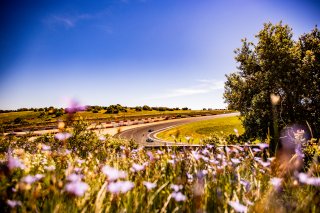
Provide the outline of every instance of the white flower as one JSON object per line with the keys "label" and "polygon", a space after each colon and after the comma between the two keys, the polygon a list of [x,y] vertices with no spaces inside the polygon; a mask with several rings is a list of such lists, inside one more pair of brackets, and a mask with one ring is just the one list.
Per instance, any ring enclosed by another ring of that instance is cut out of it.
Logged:
{"label": "white flower", "polygon": [[186,196],[184,195],[180,192],[174,192],[171,194],[174,199],[178,202],[185,201],[186,200]]}
{"label": "white flower", "polygon": [[150,190],[156,187],[158,185],[155,183],[144,181],[143,184],[148,190]]}
{"label": "white flower", "polygon": [[235,211],[240,212],[247,212],[247,207],[243,205],[238,202],[233,201],[229,201],[228,203]]}
{"label": "white flower", "polygon": [[11,200],[7,200],[6,204],[7,203],[11,208],[13,208],[17,206],[21,206],[22,205],[21,201]]}
{"label": "white flower", "polygon": [[111,182],[108,186],[108,191],[110,191],[112,193],[116,194],[121,193],[125,193],[132,189],[134,187],[134,183],[130,181],[118,181],[116,182]]}
{"label": "white flower", "polygon": [[121,171],[117,169],[107,166],[105,166],[102,168],[102,172],[106,175],[107,175],[109,180],[112,181],[116,180],[120,178],[125,178],[127,177],[127,173],[125,171]]}
{"label": "white flower", "polygon": [[71,137],[73,135],[71,134],[66,132],[64,133],[57,133],[55,136],[55,138],[61,141],[65,140]]}
{"label": "white flower", "polygon": [[66,183],[65,189],[68,193],[78,196],[83,196],[84,194],[89,188],[88,184],[84,182],[80,181],[74,181],[76,182],[71,182],[67,184]]}

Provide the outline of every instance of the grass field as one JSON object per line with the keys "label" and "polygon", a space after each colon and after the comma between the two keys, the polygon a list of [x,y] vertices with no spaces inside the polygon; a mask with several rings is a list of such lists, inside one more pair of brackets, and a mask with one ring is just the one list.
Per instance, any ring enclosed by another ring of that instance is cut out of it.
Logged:
{"label": "grass field", "polygon": [[[122,120],[139,119],[148,117],[171,116],[191,116],[195,115],[216,114],[227,113],[232,111],[222,110],[185,110],[163,111],[158,111],[154,110],[148,111],[144,110],[140,111],[136,111],[133,109],[128,109],[128,112],[120,112],[117,114],[105,114],[106,110],[102,110],[97,113],[90,111],[77,112],[77,118],[81,117],[89,121],[96,122],[104,122]],[[41,116],[41,112],[25,111],[20,112],[16,112],[0,113],[0,123],[5,131],[12,131],[23,128],[31,128],[29,129],[38,128],[43,128],[50,125],[50,126],[54,125],[59,120],[66,120],[66,114],[56,117],[47,113]],[[22,121],[18,123],[13,122],[18,118]]]}
{"label": "grass field", "polygon": [[172,141],[176,140],[177,141],[195,143],[200,143],[200,140],[209,137],[213,134],[215,134],[218,136],[227,136],[230,134],[235,134],[235,129],[237,129],[239,134],[242,134],[244,131],[240,120],[238,116],[233,117],[229,117],[217,118],[210,120],[195,122],[179,126],[160,133],[156,136],[165,140]]}
{"label": "grass field", "polygon": [[[16,138],[12,136],[0,136],[0,212],[147,212],[278,212],[282,213],[291,212],[319,212],[320,198],[320,168],[315,153],[320,151],[317,144],[309,145],[313,152],[307,152],[303,149],[305,158],[312,161],[304,161],[296,157],[289,161],[284,161],[287,152],[283,152],[275,158],[269,158],[268,149],[235,146],[227,149],[210,145],[193,149],[187,148],[180,150],[173,148],[148,149],[138,148],[132,142],[106,136],[102,137],[88,130],[80,121],[76,121],[69,132],[61,132],[54,135],[46,135],[30,141],[26,138]],[[236,118],[229,118],[229,122]]]}

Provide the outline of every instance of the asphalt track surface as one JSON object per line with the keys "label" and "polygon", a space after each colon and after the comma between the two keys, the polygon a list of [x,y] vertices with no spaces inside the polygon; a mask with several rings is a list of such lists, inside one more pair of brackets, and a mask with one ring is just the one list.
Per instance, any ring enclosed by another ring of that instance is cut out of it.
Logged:
{"label": "asphalt track surface", "polygon": [[[165,122],[152,124],[151,125],[143,126],[127,130],[126,130],[115,135],[117,137],[128,139],[132,139],[137,143],[142,146],[157,146],[176,145],[181,146],[186,145],[190,146],[189,144],[181,143],[176,143],[172,141],[165,141],[158,138],[156,136],[159,132],[176,127],[181,125],[199,121],[202,121],[209,120],[217,118],[235,116],[239,115],[239,113],[229,113],[227,114],[223,114],[207,116],[195,117],[186,118],[174,120],[170,120]],[[145,140],[149,139],[148,138],[154,141],[152,142],[148,142]]]}

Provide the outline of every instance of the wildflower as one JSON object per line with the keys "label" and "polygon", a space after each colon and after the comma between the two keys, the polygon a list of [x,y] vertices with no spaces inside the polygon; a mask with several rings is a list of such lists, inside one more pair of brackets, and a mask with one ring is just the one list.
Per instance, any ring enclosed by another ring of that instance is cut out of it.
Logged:
{"label": "wildflower", "polygon": [[71,100],[70,106],[66,108],[65,107],[65,112],[69,114],[73,114],[79,111],[83,111],[86,110],[86,106],[83,106],[79,105],[79,103],[73,100],[72,102]]}
{"label": "wildflower", "polygon": [[11,170],[15,168],[25,169],[25,165],[23,163],[22,164],[18,158],[15,158],[10,155],[8,157],[8,161],[7,165],[10,171]]}
{"label": "wildflower", "polygon": [[237,129],[234,129],[234,131],[237,137],[239,137],[239,133]]}
{"label": "wildflower", "polygon": [[154,157],[151,151],[149,151],[146,153],[151,161],[155,160],[154,159]]}
{"label": "wildflower", "polygon": [[164,152],[160,150],[157,150],[157,154],[160,155],[164,154]]}
{"label": "wildflower", "polygon": [[201,155],[196,151],[191,151],[192,157],[196,160],[198,160],[203,156]]}
{"label": "wildflower", "polygon": [[67,176],[67,180],[71,182],[81,181],[82,177],[81,176],[74,173],[71,174]]}
{"label": "wildflower", "polygon": [[103,136],[100,136],[99,139],[101,141],[105,141],[107,139]]}
{"label": "wildflower", "polygon": [[236,165],[240,163],[242,162],[240,160],[235,158],[231,158],[231,162]]}
{"label": "wildflower", "polygon": [[247,193],[249,191],[251,186],[250,182],[247,181],[243,179],[241,179],[240,182],[240,184],[244,186]]}
{"label": "wildflower", "polygon": [[21,201],[11,200],[7,200],[6,204],[7,203],[11,208],[13,208],[17,206],[21,206],[22,205]]}
{"label": "wildflower", "polygon": [[184,195],[180,192],[174,192],[171,194],[174,199],[178,202],[185,201],[186,200],[186,196]]}
{"label": "wildflower", "polygon": [[240,212],[247,212],[247,207],[238,202],[233,201],[229,201],[228,203],[235,211]]}
{"label": "wildflower", "polygon": [[67,139],[71,137],[72,135],[72,134],[65,132],[63,133],[57,133],[55,136],[56,139],[62,141]]}
{"label": "wildflower", "polygon": [[300,182],[308,185],[319,186],[320,186],[320,178],[312,177],[308,177],[308,175],[304,173],[299,173],[298,176],[298,178]]}
{"label": "wildflower", "polygon": [[108,191],[110,191],[112,193],[116,194],[121,193],[125,193],[132,189],[134,187],[134,183],[130,181],[118,181],[116,182],[111,182],[108,186]]}
{"label": "wildflower", "polygon": [[109,180],[112,181],[116,180],[120,178],[124,178],[127,177],[127,173],[125,171],[121,171],[117,169],[107,166],[105,166],[102,168],[102,172],[106,175],[107,175]]}
{"label": "wildflower", "polygon": [[158,185],[155,183],[144,181],[143,184],[148,190],[150,190],[156,187]]}
{"label": "wildflower", "polygon": [[51,147],[47,145],[43,144],[40,146],[42,147],[42,151],[50,151],[51,149]]}
{"label": "wildflower", "polygon": [[145,166],[144,165],[134,164],[133,164],[131,168],[131,171],[136,172],[137,172],[141,171],[145,169]]}
{"label": "wildflower", "polygon": [[183,189],[183,186],[181,185],[170,184],[172,185],[170,186],[172,190],[173,189],[176,193],[177,192],[182,189]]}
{"label": "wildflower", "polygon": [[279,178],[274,177],[276,178],[271,178],[270,182],[277,190],[281,187],[282,181],[282,180],[283,179]]}
{"label": "wildflower", "polygon": [[49,166],[44,166],[44,169],[48,171],[52,171],[55,170],[56,167],[53,165]]}
{"label": "wildflower", "polygon": [[34,182],[39,180],[43,178],[45,176],[41,174],[37,174],[36,176],[28,175],[22,178],[22,182],[29,184],[35,183]]}
{"label": "wildflower", "polygon": [[174,165],[175,164],[175,160],[168,160],[168,164],[169,163]]}
{"label": "wildflower", "polygon": [[266,143],[262,143],[258,144],[259,148],[263,150],[264,149],[269,147],[270,146]]}
{"label": "wildflower", "polygon": [[84,194],[89,188],[88,184],[84,182],[80,181],[73,181],[75,182],[71,182],[67,184],[66,183],[65,189],[68,193],[78,196],[83,196]]}

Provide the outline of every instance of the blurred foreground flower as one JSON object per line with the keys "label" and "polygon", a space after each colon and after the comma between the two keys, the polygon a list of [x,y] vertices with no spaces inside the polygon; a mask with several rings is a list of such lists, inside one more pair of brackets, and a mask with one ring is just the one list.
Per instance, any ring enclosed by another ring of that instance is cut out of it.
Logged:
{"label": "blurred foreground flower", "polygon": [[21,206],[22,205],[21,201],[11,200],[7,200],[7,204],[12,208],[16,207],[17,206]]}
{"label": "blurred foreground flower", "polygon": [[87,107],[85,106],[79,105],[79,103],[77,101],[73,100],[72,100],[69,106],[70,107],[65,108],[65,112],[69,114],[73,114],[79,111],[85,111]]}
{"label": "blurred foreground flower", "polygon": [[36,174],[35,176],[29,175],[26,176],[22,178],[22,182],[29,184],[35,183],[34,182],[39,180],[43,178],[45,176],[42,174]]}
{"label": "blurred foreground flower", "polygon": [[108,186],[108,191],[110,191],[112,193],[116,194],[121,193],[125,193],[132,189],[134,187],[134,183],[130,181],[118,181],[116,182],[111,182]]}
{"label": "blurred foreground flower", "polygon": [[180,192],[174,192],[171,194],[174,199],[178,202],[185,201],[187,199],[185,195],[184,195]]}
{"label": "blurred foreground flower", "polygon": [[320,186],[320,178],[318,177],[309,177],[307,174],[303,173],[299,173],[298,176],[298,178],[300,182],[308,185],[319,186]]}
{"label": "blurred foreground flower", "polygon": [[65,132],[63,133],[57,133],[55,136],[56,139],[62,141],[63,141],[71,137],[73,135],[71,133]]}
{"label": "blurred foreground flower", "polygon": [[25,169],[25,165],[22,163],[21,162],[18,158],[13,157],[9,154],[8,158],[8,162],[7,165],[9,169],[9,170],[13,170],[15,168]]}
{"label": "blurred foreground flower", "polygon": [[127,177],[127,173],[125,171],[121,171],[117,169],[107,166],[105,166],[102,168],[102,172],[106,175],[108,176],[109,181],[114,181],[120,178],[125,178]]}
{"label": "blurred foreground flower", "polygon": [[247,207],[238,202],[233,201],[229,201],[228,204],[237,212],[247,212]]}
{"label": "blurred foreground flower", "polygon": [[68,193],[78,196],[83,196],[84,194],[89,188],[88,184],[84,182],[80,181],[74,181],[76,182],[71,182],[67,184],[66,183],[65,189]]}
{"label": "blurred foreground flower", "polygon": [[148,190],[150,190],[156,187],[158,185],[155,183],[144,181],[143,184]]}

